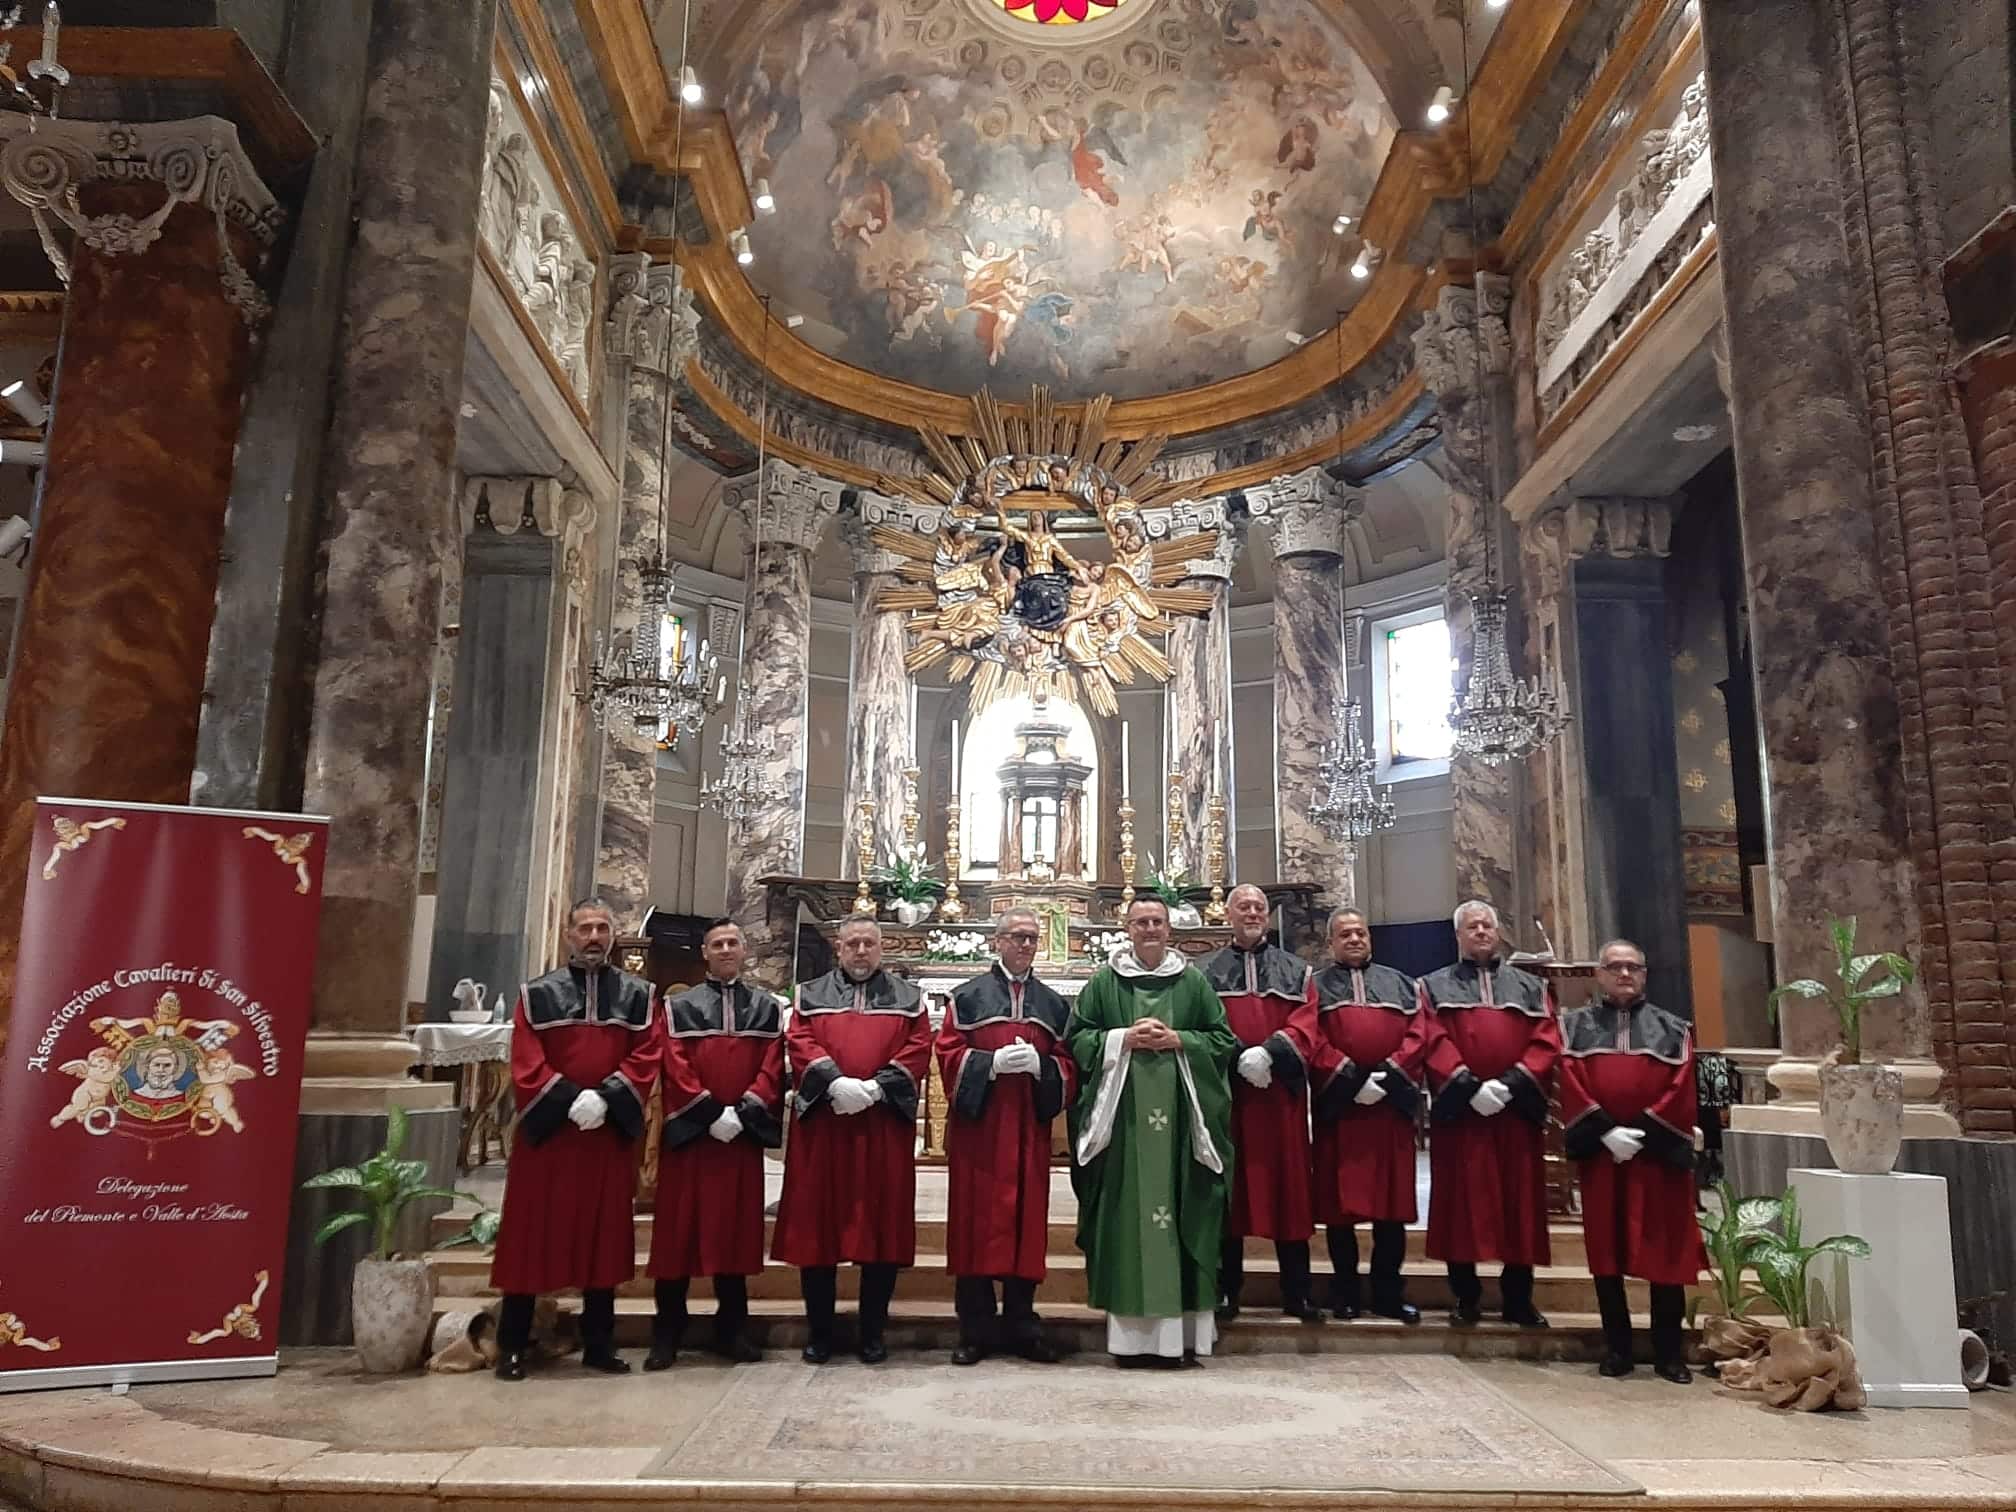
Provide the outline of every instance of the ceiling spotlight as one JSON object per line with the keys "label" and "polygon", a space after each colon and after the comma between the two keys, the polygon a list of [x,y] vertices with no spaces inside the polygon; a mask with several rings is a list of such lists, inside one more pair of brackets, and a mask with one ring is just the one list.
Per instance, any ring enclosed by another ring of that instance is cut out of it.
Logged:
{"label": "ceiling spotlight", "polygon": [[46,447],[44,443],[37,441],[0,440],[0,465],[18,465],[41,466],[46,458]]}
{"label": "ceiling spotlight", "polygon": [[47,409],[33,393],[27,389],[25,379],[18,379],[0,390],[0,396],[23,420],[32,425],[41,426],[47,421]]}
{"label": "ceiling spotlight", "polygon": [[1705,424],[1684,424],[1675,428],[1672,434],[1675,441],[1686,443],[1696,443],[1710,440],[1716,437],[1718,433],[1716,426]]}
{"label": "ceiling spotlight", "polygon": [[1345,235],[1351,223],[1351,219],[1349,215],[1340,213],[1333,222],[1332,229],[1334,235]]}
{"label": "ceiling spotlight", "polygon": [[1349,270],[1353,278],[1361,281],[1369,278],[1384,256],[1381,251],[1375,244],[1367,241],[1362,244],[1357,257]]}
{"label": "ceiling spotlight", "polygon": [[801,314],[793,313],[787,315],[784,322],[788,329],[797,329],[805,323],[805,317]]}
{"label": "ceiling spotlight", "polygon": [[1449,118],[1455,98],[1452,87],[1445,84],[1437,89],[1425,116],[1430,124],[1441,124]]}
{"label": "ceiling spotlight", "polygon": [[754,254],[749,242],[747,231],[743,229],[735,232],[730,240],[737,263],[744,266],[750,265],[754,260]]}
{"label": "ceiling spotlight", "polygon": [[1509,4],[1509,0],[1486,0],[1488,8],[1495,11],[1502,10]]}
{"label": "ceiling spotlight", "polygon": [[685,103],[691,105],[700,105],[704,99],[704,91],[693,68],[689,65],[681,68],[680,96]]}
{"label": "ceiling spotlight", "polygon": [[1289,345],[1298,347],[1306,342],[1308,338],[1295,330],[1289,330],[1284,333]]}
{"label": "ceiling spotlight", "polygon": [[775,199],[768,182],[767,178],[758,178],[754,185],[753,201],[755,209],[762,213],[772,213],[775,209]]}

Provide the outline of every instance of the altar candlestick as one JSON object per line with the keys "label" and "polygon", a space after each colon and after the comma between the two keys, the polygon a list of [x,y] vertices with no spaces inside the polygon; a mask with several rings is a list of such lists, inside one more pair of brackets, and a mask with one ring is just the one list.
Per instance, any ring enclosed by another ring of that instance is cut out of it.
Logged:
{"label": "altar candlestick", "polygon": [[912,763],[914,764],[918,747],[918,718],[919,688],[916,681],[912,680],[910,684],[909,723],[910,740],[909,752]]}
{"label": "altar candlestick", "polygon": [[957,801],[959,790],[960,746],[960,728],[958,719],[954,719],[951,723],[951,785],[954,801]]}
{"label": "altar candlestick", "polygon": [[1121,724],[1121,750],[1120,771],[1123,800],[1131,796],[1131,780],[1129,772],[1129,728],[1124,720]]}

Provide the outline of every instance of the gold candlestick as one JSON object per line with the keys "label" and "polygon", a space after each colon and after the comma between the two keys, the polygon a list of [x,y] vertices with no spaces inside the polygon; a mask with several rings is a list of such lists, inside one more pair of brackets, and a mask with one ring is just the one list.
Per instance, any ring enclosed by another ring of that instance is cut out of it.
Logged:
{"label": "gold candlestick", "polygon": [[862,798],[857,804],[857,857],[858,865],[857,892],[852,912],[856,914],[872,918],[877,913],[876,904],[870,889],[869,876],[874,864],[874,817],[877,807],[873,799]]}
{"label": "gold candlestick", "polygon": [[1135,897],[1134,878],[1136,859],[1134,847],[1134,823],[1135,811],[1130,798],[1123,795],[1118,811],[1120,825],[1121,865],[1123,880],[1121,916],[1123,922],[1128,909]]}
{"label": "gold candlestick", "polygon": [[1227,918],[1223,882],[1225,878],[1225,804],[1221,795],[1210,799],[1207,832],[1207,866],[1211,879],[1211,896],[1203,911],[1204,922],[1209,925],[1223,925]]}
{"label": "gold candlestick", "polygon": [[920,769],[913,764],[905,768],[903,774],[904,779],[902,824],[906,857],[920,857],[916,839],[919,826],[918,799]]}
{"label": "gold candlestick", "polygon": [[947,873],[945,897],[939,908],[939,916],[946,921],[956,922],[965,919],[967,909],[960,897],[958,881],[960,865],[960,817],[961,805],[955,796],[947,803],[946,869]]}

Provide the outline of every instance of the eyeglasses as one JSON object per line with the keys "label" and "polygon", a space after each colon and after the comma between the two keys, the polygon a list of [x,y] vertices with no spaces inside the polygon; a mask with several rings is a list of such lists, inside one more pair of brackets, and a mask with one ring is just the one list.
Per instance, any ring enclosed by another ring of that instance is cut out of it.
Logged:
{"label": "eyeglasses", "polygon": [[1001,937],[1008,942],[1024,944],[1033,944],[1038,943],[1040,936],[1034,932],[1012,932]]}
{"label": "eyeglasses", "polygon": [[1606,962],[1601,964],[1598,969],[1618,973],[1643,973],[1648,969],[1644,962]]}

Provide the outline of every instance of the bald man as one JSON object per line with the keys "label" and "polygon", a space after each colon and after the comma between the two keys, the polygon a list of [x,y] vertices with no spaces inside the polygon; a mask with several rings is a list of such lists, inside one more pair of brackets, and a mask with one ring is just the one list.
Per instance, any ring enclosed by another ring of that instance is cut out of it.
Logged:
{"label": "bald man", "polygon": [[1227,1022],[1240,1044],[1232,1079],[1233,1139],[1237,1157],[1221,1252],[1219,1321],[1228,1321],[1240,1312],[1246,1237],[1271,1238],[1276,1250],[1284,1312],[1306,1323],[1321,1323],[1323,1315],[1310,1296],[1310,1240],[1314,1230],[1308,1103],[1308,1061],[1316,1037],[1318,1002],[1310,966],[1266,939],[1270,903],[1260,887],[1241,883],[1226,900],[1233,941],[1206,959],[1199,968],[1224,1005]]}

